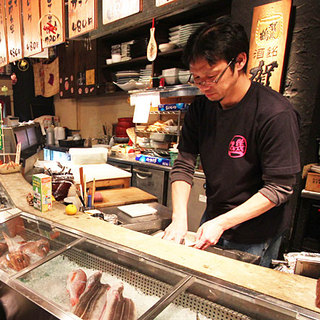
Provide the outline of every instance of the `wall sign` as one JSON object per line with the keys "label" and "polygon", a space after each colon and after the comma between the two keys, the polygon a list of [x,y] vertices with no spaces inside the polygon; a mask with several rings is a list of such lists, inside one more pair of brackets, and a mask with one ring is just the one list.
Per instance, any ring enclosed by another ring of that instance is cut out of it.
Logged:
{"label": "wall sign", "polygon": [[176,0],[156,0],[156,7],[158,7],[174,1]]}
{"label": "wall sign", "polygon": [[5,2],[4,0],[0,0],[0,67],[4,66],[8,64],[8,60],[7,41],[6,25],[5,20]]}
{"label": "wall sign", "polygon": [[34,1],[26,0],[22,0],[23,23],[24,31],[24,35],[23,39],[24,45],[24,56],[26,57],[42,52],[42,47],[40,34],[38,29],[38,25],[40,17],[40,10],[39,3]]}
{"label": "wall sign", "polygon": [[69,34],[69,38],[72,38],[88,32],[93,30],[97,28],[97,0],[68,0],[68,18]]}
{"label": "wall sign", "polygon": [[65,9],[64,0],[40,0],[40,5],[41,17],[39,21],[41,36],[42,40],[42,44],[44,48],[53,46],[65,42]]}
{"label": "wall sign", "polygon": [[280,91],[281,82],[285,53],[288,29],[291,7],[291,0],[283,0],[256,7],[254,8],[251,33],[249,57],[247,72],[248,76],[254,81],[259,82],[266,86],[270,87],[276,91]]}
{"label": "wall sign", "polygon": [[23,37],[22,32],[21,6],[21,0],[6,0],[6,26],[7,32],[8,52],[8,56],[9,62],[13,62],[19,60],[23,58],[23,48],[22,41]]}
{"label": "wall sign", "polygon": [[103,0],[102,4],[102,8],[103,24],[106,24],[123,18],[140,12],[142,9],[142,5],[141,0]]}

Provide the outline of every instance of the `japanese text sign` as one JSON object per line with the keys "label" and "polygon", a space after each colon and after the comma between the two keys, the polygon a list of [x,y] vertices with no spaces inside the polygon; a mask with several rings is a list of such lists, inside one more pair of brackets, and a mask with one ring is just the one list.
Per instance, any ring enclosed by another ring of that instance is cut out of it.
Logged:
{"label": "japanese text sign", "polygon": [[69,35],[69,39],[77,36],[88,32],[93,30],[97,28],[97,0],[68,0],[68,17]]}
{"label": "japanese text sign", "polygon": [[8,52],[9,62],[13,62],[19,60],[23,58],[22,35],[22,31],[21,8],[21,0],[6,0],[6,20],[7,32]]}
{"label": "japanese text sign", "polygon": [[0,67],[4,66],[8,64],[8,60],[7,41],[6,25],[5,20],[5,4],[4,0],[0,0]]}
{"label": "japanese text sign", "polygon": [[249,57],[247,72],[248,76],[254,81],[258,82],[275,90],[280,91],[284,61],[288,30],[291,7],[291,0],[284,0],[271,3],[254,8],[251,33]]}
{"label": "japanese text sign", "polygon": [[41,32],[42,44],[44,48],[53,46],[65,42],[65,11],[64,0],[40,0],[40,9],[41,13],[40,24]]}
{"label": "japanese text sign", "polygon": [[24,43],[24,56],[27,57],[41,52],[42,50],[41,38],[39,30],[39,26],[40,12],[39,2],[35,1],[27,0],[22,0],[23,21],[24,33],[23,41]]}

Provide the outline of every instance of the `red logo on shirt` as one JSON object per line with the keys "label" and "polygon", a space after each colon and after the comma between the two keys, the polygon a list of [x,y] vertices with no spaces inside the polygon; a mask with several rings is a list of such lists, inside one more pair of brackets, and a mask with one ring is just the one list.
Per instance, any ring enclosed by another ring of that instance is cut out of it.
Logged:
{"label": "red logo on shirt", "polygon": [[233,158],[238,158],[242,157],[246,154],[247,148],[247,143],[246,139],[242,136],[238,135],[235,135],[232,139],[229,145],[228,155]]}

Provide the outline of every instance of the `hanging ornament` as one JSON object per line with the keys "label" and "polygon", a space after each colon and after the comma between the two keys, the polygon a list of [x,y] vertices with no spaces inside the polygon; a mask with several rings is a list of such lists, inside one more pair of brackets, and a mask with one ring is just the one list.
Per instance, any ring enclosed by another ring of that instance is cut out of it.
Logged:
{"label": "hanging ornament", "polygon": [[147,48],[147,58],[149,61],[153,61],[156,59],[157,55],[157,44],[155,38],[155,32],[154,21],[154,17],[152,23],[152,27],[150,30],[150,37],[149,42]]}
{"label": "hanging ornament", "polygon": [[22,60],[19,60],[17,66],[18,64],[18,69],[23,72],[28,70],[29,68],[29,64],[28,60],[24,59],[20,59]]}

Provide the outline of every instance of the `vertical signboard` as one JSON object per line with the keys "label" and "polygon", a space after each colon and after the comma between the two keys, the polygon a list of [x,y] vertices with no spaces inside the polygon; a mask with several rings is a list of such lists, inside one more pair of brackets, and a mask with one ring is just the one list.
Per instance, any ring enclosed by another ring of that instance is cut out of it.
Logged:
{"label": "vertical signboard", "polygon": [[21,0],[6,0],[6,25],[7,33],[8,53],[8,57],[9,62],[13,62],[19,60],[23,58],[22,31],[21,7]]}
{"label": "vertical signboard", "polygon": [[40,23],[42,45],[44,48],[53,46],[65,42],[65,11],[64,0],[40,0],[40,10],[41,14]]}
{"label": "vertical signboard", "polygon": [[141,0],[129,0],[131,1],[123,0],[103,0],[102,5],[102,11],[103,24],[106,24],[123,18],[137,13],[141,11],[142,7]]}
{"label": "vertical signboard", "polygon": [[7,41],[6,25],[5,20],[5,0],[0,0],[0,67],[4,66],[8,64],[8,60]]}
{"label": "vertical signboard", "polygon": [[3,127],[2,111],[2,104],[0,101],[0,150],[3,150],[3,130],[2,125]]}
{"label": "vertical signboard", "polygon": [[69,38],[75,37],[93,30],[97,28],[97,0],[90,0],[82,1],[68,0],[68,14]]}
{"label": "vertical signboard", "polygon": [[271,3],[254,8],[251,33],[249,57],[247,72],[249,78],[266,86],[270,87],[276,91],[280,91],[287,37],[291,7],[291,0],[284,0]]}
{"label": "vertical signboard", "polygon": [[40,11],[39,2],[35,1],[26,0],[22,0],[23,21],[24,37],[23,35],[24,49],[24,56],[27,57],[41,52],[42,50],[41,38],[38,25],[40,17]]}

